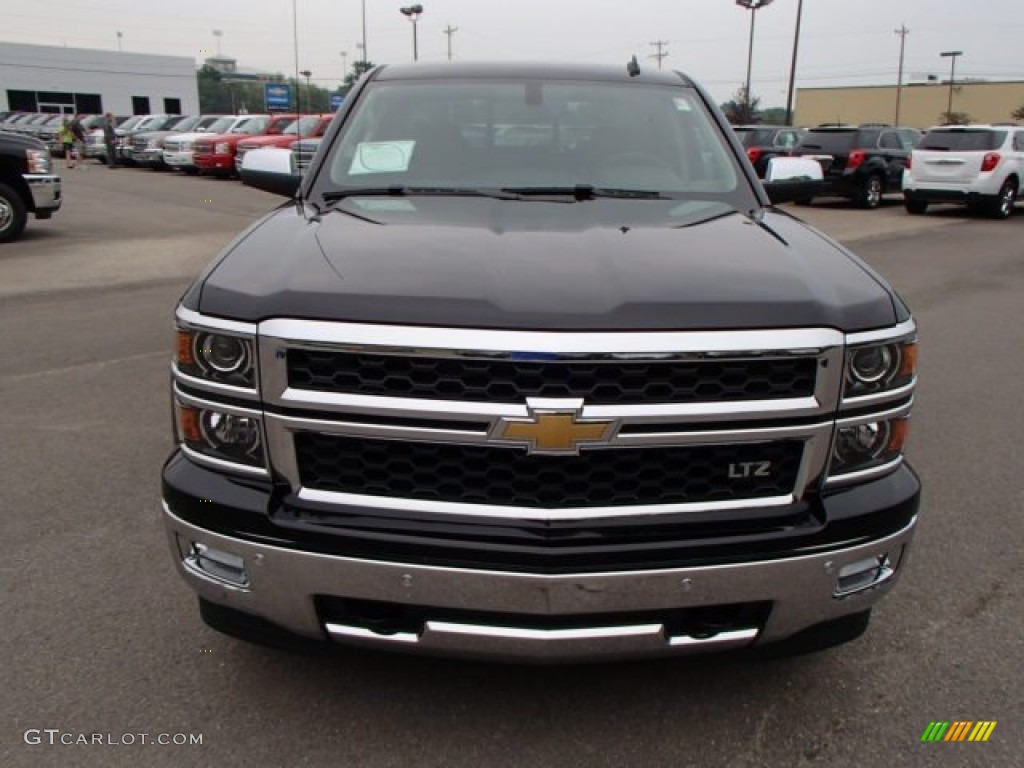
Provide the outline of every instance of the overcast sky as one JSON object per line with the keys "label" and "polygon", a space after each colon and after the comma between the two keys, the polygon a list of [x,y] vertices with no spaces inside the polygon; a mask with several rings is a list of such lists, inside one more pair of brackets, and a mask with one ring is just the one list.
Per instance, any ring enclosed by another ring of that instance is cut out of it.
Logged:
{"label": "overcast sky", "polygon": [[[547,59],[624,64],[634,52],[645,66],[654,66],[652,41],[668,41],[664,66],[683,70],[708,86],[719,101],[726,100],[745,79],[750,15],[731,0],[421,0],[425,10],[419,22],[420,59],[443,59],[447,56],[445,26],[459,27],[452,37],[456,59]],[[894,30],[904,24],[912,31],[906,38],[905,81],[922,80],[928,73],[948,77],[949,59],[939,59],[940,51],[961,50],[965,54],[957,60],[957,76],[1024,80],[1024,2],[1011,0],[805,0],[797,78],[797,86],[895,84],[900,42]],[[295,71],[292,0],[58,0],[3,1],[1,39],[12,42],[117,49],[117,31],[123,32],[124,50],[190,56],[199,61],[216,49],[215,29],[222,30],[222,52],[238,59],[239,66],[290,73]],[[299,69],[312,69],[314,80],[327,88],[337,85],[345,50],[349,65],[360,53],[362,0],[298,0]],[[752,90],[765,106],[784,106],[798,0],[776,0],[757,13]],[[368,58],[375,63],[401,62],[412,58],[412,25],[397,9],[412,0],[366,0]]]}

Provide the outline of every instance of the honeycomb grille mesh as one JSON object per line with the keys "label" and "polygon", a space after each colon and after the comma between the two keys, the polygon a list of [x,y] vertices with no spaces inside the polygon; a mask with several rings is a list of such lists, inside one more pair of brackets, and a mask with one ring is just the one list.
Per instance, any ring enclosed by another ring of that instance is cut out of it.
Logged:
{"label": "honeycomb grille mesh", "polygon": [[362,395],[509,403],[523,403],[526,397],[583,398],[590,404],[634,404],[738,401],[806,397],[814,394],[817,361],[809,358],[762,359],[733,361],[607,362],[547,362],[407,357],[296,349],[288,351],[288,383],[291,388]]}
{"label": "honeycomb grille mesh", "polygon": [[[728,445],[585,450],[578,456],[529,455],[522,449],[381,440],[303,432],[294,436],[302,486],[317,490],[423,500],[543,508],[563,508],[723,501],[785,495],[793,491],[803,448],[801,441]],[[736,477],[743,462],[771,462],[767,476]]]}

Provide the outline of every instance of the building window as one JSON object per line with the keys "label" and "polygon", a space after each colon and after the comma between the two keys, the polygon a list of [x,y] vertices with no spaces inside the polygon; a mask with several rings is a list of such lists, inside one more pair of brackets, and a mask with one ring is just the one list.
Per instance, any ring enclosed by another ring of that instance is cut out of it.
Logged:
{"label": "building window", "polygon": [[164,111],[166,114],[181,115],[181,102],[180,98],[169,98],[165,97],[163,100],[164,107]]}
{"label": "building window", "polygon": [[21,112],[37,112],[37,104],[35,92],[16,90],[8,90],[7,94],[9,109]]}
{"label": "building window", "polygon": [[103,114],[102,103],[102,97],[98,94],[83,94],[75,93],[75,104],[76,112],[82,114]]}
{"label": "building window", "polygon": [[132,96],[132,109],[134,115],[146,115],[150,114],[149,97]]}

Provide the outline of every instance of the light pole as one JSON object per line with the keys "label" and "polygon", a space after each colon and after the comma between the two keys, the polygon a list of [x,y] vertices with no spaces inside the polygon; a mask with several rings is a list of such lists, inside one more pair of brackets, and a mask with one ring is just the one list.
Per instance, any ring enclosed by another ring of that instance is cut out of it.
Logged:
{"label": "light pole", "polygon": [[423,7],[420,3],[415,5],[400,7],[400,12],[404,15],[409,18],[413,26],[413,55],[414,61],[418,61],[418,43],[417,26],[418,20],[423,11]]}
{"label": "light pole", "polygon": [[[311,70],[306,69],[298,73],[307,79],[307,107],[310,107],[310,111],[312,111],[310,105],[312,100],[311,87],[310,81],[312,74]],[[298,102],[299,106],[299,115],[301,116],[302,112],[301,107],[301,98]]]}
{"label": "light pole", "polygon": [[362,50],[363,58],[363,62],[367,61],[367,47],[366,4],[366,0],[362,0],[361,8],[362,12],[361,20],[362,28],[362,34],[361,45],[357,46]]}
{"label": "light pole", "polygon": [[751,11],[750,35],[749,40],[747,69],[745,91],[745,111],[747,120],[752,120],[751,108],[751,87],[752,59],[756,14],[757,10],[770,4],[774,0],[735,0],[736,4],[741,7]]}
{"label": "light pole", "polygon": [[941,57],[946,57],[951,58],[951,73],[949,82],[948,103],[946,116],[948,121],[952,122],[952,113],[953,95],[955,76],[955,63],[957,57],[963,55],[963,51],[947,51],[939,53]]}
{"label": "light pole", "polygon": [[343,61],[343,80],[347,73],[347,61],[348,51],[340,51],[340,55]]}
{"label": "light pole", "polygon": [[905,45],[906,37],[911,31],[902,23],[900,28],[893,32],[901,37],[898,71],[895,116],[894,125],[900,126],[900,117],[904,63]]}
{"label": "light pole", "polygon": [[795,76],[797,64],[797,58],[800,34],[802,13],[802,0],[799,0],[798,5],[795,30],[790,74],[787,95],[786,118],[786,125],[793,126],[793,103],[795,88]]}
{"label": "light pole", "polygon": [[212,30],[212,32],[217,41],[217,55],[219,59],[221,56],[221,39],[223,35],[223,30],[217,29]]}
{"label": "light pole", "polygon": [[122,41],[123,39],[123,31],[117,31],[116,33],[118,44],[118,51],[121,52],[123,51]]}

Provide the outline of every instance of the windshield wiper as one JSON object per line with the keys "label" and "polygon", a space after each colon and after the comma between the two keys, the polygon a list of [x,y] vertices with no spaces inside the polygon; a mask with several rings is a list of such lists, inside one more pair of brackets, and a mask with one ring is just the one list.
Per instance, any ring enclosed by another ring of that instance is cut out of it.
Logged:
{"label": "windshield wiper", "polygon": [[518,199],[517,196],[496,189],[439,187],[418,187],[398,185],[384,187],[376,187],[341,189],[325,192],[322,197],[325,203],[334,203],[349,197],[374,196],[397,197],[428,196],[443,197],[482,197],[506,200]]}
{"label": "windshield wiper", "polygon": [[556,187],[558,186],[516,187],[502,188],[501,192],[514,195],[520,198],[539,197],[571,197],[577,201],[591,200],[599,198],[644,199],[656,199],[665,200],[674,198],[658,191],[596,187],[588,184],[578,184],[574,186]]}

